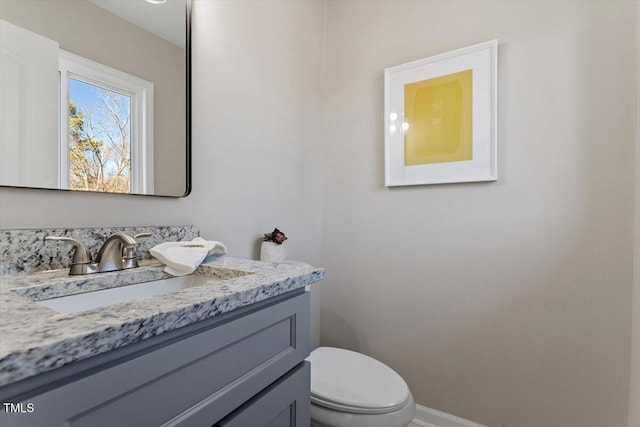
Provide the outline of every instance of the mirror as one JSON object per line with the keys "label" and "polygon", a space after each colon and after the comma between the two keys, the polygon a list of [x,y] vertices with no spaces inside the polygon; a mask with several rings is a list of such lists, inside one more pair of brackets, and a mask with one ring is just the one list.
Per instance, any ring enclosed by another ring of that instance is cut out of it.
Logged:
{"label": "mirror", "polygon": [[190,0],[0,0],[0,186],[151,195],[181,197],[190,192],[189,46]]}

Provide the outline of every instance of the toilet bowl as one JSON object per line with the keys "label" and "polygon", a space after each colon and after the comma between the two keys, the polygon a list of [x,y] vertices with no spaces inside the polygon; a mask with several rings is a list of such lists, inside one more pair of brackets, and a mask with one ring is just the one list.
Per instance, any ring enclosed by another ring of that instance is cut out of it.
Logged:
{"label": "toilet bowl", "polygon": [[311,427],[406,427],[415,417],[415,402],[405,381],[394,371],[383,363],[363,354],[343,349],[328,347],[319,347],[313,351],[307,360],[311,362]]}

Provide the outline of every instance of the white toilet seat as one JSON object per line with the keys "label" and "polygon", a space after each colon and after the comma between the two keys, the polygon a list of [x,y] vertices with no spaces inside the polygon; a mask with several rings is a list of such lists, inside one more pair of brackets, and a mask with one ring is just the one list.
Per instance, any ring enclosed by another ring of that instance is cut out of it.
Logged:
{"label": "white toilet seat", "polygon": [[407,398],[401,405],[391,407],[377,408],[345,405],[329,400],[327,400],[311,395],[311,403],[322,407],[336,411],[357,414],[383,414],[393,412],[398,410],[405,406],[409,399],[409,395]]}
{"label": "white toilet seat", "polygon": [[405,427],[415,416],[415,403],[406,383],[395,371],[381,362],[363,354],[343,349],[327,347],[320,347],[313,351],[307,360],[311,361],[311,417],[313,426],[366,427]]}
{"label": "white toilet seat", "polygon": [[311,427],[404,427],[410,424],[415,417],[416,407],[415,402],[412,395],[410,395],[406,405],[397,411],[383,414],[362,414],[350,413],[332,410],[312,403],[310,408],[311,422]]}

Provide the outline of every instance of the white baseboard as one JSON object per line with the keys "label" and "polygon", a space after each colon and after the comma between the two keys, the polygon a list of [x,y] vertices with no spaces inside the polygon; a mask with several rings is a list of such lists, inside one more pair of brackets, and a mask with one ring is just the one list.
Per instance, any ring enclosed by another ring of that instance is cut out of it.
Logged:
{"label": "white baseboard", "polygon": [[483,425],[452,415],[433,409],[424,406],[416,403],[416,416],[412,423],[413,424],[422,427],[485,427]]}

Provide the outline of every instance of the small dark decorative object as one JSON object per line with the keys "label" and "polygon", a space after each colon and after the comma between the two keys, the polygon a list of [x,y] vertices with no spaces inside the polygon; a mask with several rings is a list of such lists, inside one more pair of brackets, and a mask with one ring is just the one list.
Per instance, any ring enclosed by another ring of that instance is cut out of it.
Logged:
{"label": "small dark decorative object", "polygon": [[279,245],[281,245],[287,238],[285,234],[281,231],[276,228],[275,228],[273,232],[269,233],[265,233],[263,238],[262,240],[266,242],[273,242]]}

